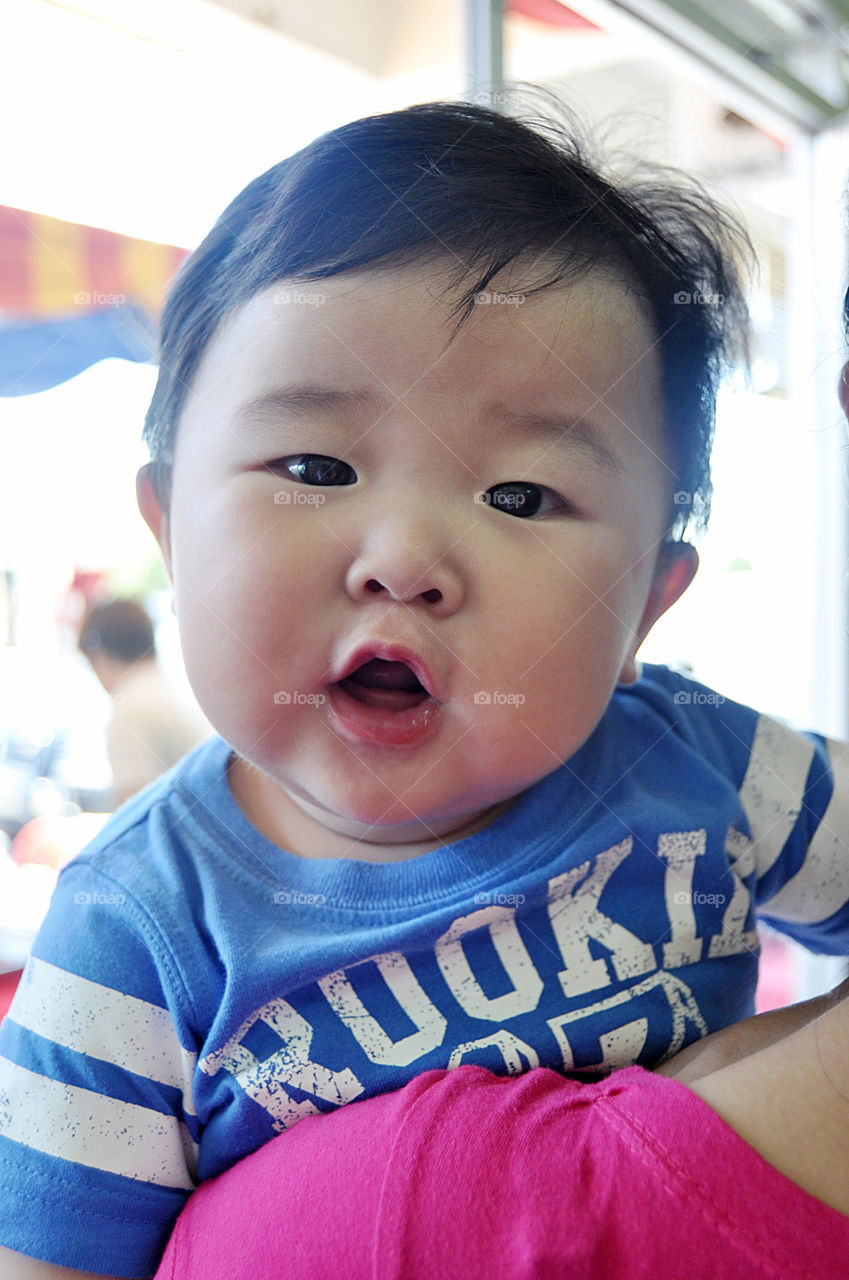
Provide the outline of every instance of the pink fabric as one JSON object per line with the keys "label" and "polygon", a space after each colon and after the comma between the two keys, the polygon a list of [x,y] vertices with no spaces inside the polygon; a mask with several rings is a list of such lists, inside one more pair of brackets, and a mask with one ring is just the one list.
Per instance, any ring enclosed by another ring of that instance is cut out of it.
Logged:
{"label": "pink fabric", "polygon": [[499,1078],[474,1065],[455,1070],[426,1072],[399,1091],[305,1120],[196,1192],[179,1218],[156,1280],[461,1280],[484,1275],[489,1280],[645,1280],[674,1275],[677,1280],[844,1279],[849,1273],[849,1218],[813,1199],[769,1165],[695,1095],[678,1083],[632,1066],[594,1085],[571,1081],[543,1068],[517,1078]]}

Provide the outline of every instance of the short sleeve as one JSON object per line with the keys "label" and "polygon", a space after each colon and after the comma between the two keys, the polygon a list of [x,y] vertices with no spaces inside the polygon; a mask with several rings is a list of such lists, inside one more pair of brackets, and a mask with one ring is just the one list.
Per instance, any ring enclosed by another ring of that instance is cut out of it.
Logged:
{"label": "short sleeve", "polygon": [[192,1101],[193,1050],[180,1041],[173,1008],[180,989],[144,914],[127,891],[86,863],[69,866],[60,878],[51,906],[0,1034],[0,1243],[19,1252],[67,1267],[127,1277],[153,1276],[173,1223],[195,1184],[197,1124]]}
{"label": "short sleeve", "polygon": [[815,951],[838,954],[849,950],[849,745],[816,735],[801,734],[767,717],[759,717],[740,797],[750,825],[754,845],[760,915]]}
{"label": "short sleeve", "polygon": [[815,952],[842,954],[849,952],[849,746],[815,733],[801,731],[727,698],[675,671],[647,664],[642,680],[630,687],[631,695],[645,702],[706,762],[736,790],[740,808],[740,838],[731,837],[729,851],[735,871],[751,888],[759,916]]}

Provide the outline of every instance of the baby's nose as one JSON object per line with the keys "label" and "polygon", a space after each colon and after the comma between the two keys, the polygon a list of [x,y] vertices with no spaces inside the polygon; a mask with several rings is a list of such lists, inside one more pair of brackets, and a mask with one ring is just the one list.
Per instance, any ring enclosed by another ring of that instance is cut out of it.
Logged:
{"label": "baby's nose", "polygon": [[453,613],[461,604],[463,589],[459,568],[448,550],[440,550],[435,544],[435,539],[420,531],[402,527],[403,521],[393,522],[390,527],[373,530],[346,574],[346,589],[354,600],[366,600],[381,596],[405,603],[419,603],[442,615]]}
{"label": "baby's nose", "polygon": [[441,602],[443,598],[443,594],[440,588],[430,588],[418,593],[412,592],[407,595],[398,593],[372,577],[365,583],[365,590],[374,594],[385,592],[400,600],[414,599],[419,597],[429,604],[435,604]]}

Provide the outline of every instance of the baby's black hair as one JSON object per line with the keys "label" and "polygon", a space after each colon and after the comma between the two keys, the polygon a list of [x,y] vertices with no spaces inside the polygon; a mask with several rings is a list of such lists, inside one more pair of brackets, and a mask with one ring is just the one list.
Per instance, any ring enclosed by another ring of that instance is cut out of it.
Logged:
{"label": "baby's black hair", "polygon": [[530,294],[598,267],[612,269],[645,304],[657,334],[670,471],[670,536],[705,525],[710,504],[710,461],[717,390],[725,371],[747,350],[748,320],[738,269],[751,248],[744,230],[695,183],[661,169],[627,181],[606,177],[589,158],[574,129],[550,119],[532,124],[488,108],[465,103],[437,102],[355,121],[326,134],[255,179],[237,196],[177,274],[162,319],[159,377],[144,427],[164,501],[178,420],[200,360],[224,315],[279,280],[310,281],[370,267],[438,260],[446,262],[451,282],[462,289],[455,316],[458,326],[471,314],[475,299],[508,264],[528,269]]}

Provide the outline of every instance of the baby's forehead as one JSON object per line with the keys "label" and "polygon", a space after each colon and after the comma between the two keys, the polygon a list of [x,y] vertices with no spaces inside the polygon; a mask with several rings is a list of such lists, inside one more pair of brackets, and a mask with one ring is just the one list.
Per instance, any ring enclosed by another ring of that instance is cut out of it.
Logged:
{"label": "baby's forehead", "polygon": [[637,369],[643,375],[655,372],[659,361],[659,345],[649,308],[625,273],[613,265],[569,270],[565,278],[551,281],[552,262],[530,256],[512,263],[483,282],[472,273],[458,272],[457,263],[427,260],[388,266],[379,264],[317,280],[278,279],[227,316],[216,334],[216,345],[227,344],[230,335],[240,330],[253,340],[257,328],[280,334],[293,357],[328,358],[354,366],[365,359],[373,335],[379,332],[382,345],[398,355],[405,350],[422,365],[433,362],[436,348],[443,368],[475,347],[483,354],[499,345],[518,358],[499,361],[506,375],[533,378],[547,361],[564,367],[603,352],[616,381]]}
{"label": "baby's forehead", "polygon": [[655,417],[660,411],[659,346],[645,306],[620,275],[596,267],[552,284],[544,283],[544,264],[516,262],[486,282],[486,289],[469,290],[479,281],[441,263],[424,262],[389,268],[379,266],[316,280],[276,280],[232,312],[221,325],[203,363],[217,372],[257,381],[338,383],[365,389],[377,402],[420,391],[439,397],[496,394],[539,398],[563,393],[588,404],[620,395],[624,383],[638,401],[655,398]]}
{"label": "baby's forehead", "polygon": [[187,405],[177,442],[189,431],[206,446],[212,433],[234,436],[263,453],[267,441],[294,422],[321,433],[323,452],[345,451],[350,439],[375,439],[415,421],[437,457],[453,450],[459,460],[517,444],[527,460],[567,430],[589,458],[612,471],[633,473],[662,459],[662,411],[655,336],[633,291],[613,274],[596,269],[540,290],[538,276],[516,266],[492,279],[463,316],[456,311],[468,279],[450,275],[442,263],[363,270],[314,281],[279,280],[230,314],[211,345]]}

